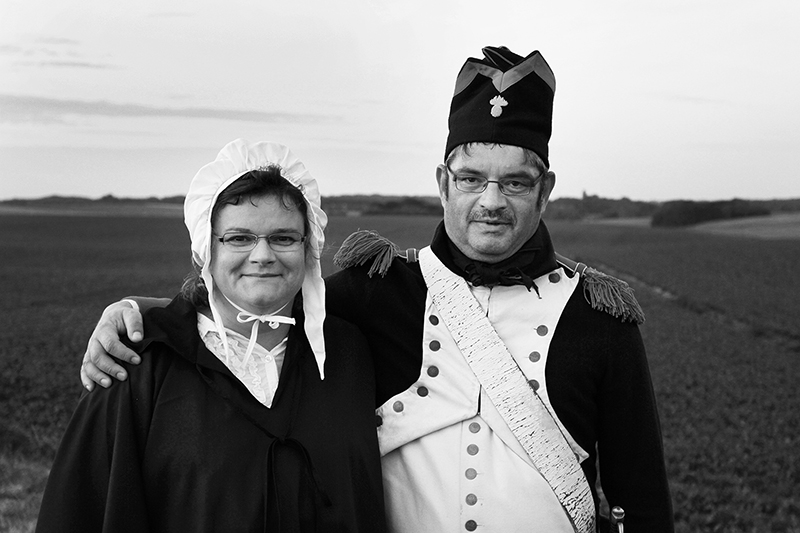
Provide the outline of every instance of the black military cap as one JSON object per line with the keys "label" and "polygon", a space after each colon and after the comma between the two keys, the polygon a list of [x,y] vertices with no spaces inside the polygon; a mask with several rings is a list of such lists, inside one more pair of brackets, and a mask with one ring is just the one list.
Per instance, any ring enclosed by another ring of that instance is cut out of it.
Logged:
{"label": "black military cap", "polygon": [[473,142],[483,142],[512,145],[530,149],[540,156],[548,168],[548,145],[552,128],[552,114],[555,85],[554,74],[541,54],[537,50],[524,58],[503,47],[485,47],[483,51],[484,59],[468,58],[458,75],[449,115],[449,131],[444,158],[458,145]]}

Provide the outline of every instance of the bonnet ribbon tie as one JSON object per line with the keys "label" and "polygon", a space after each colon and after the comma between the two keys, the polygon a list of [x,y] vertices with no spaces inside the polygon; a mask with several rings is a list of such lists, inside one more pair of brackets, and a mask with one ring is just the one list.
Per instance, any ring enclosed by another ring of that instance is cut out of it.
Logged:
{"label": "bonnet ribbon tie", "polygon": [[[244,366],[248,363],[255,346],[258,334],[259,323],[267,323],[272,330],[277,329],[281,323],[295,326],[296,322],[294,318],[276,314],[270,314],[258,315],[250,312],[244,309],[232,301],[223,294],[227,301],[238,310],[240,311],[237,315],[237,322],[244,324],[253,322],[249,341],[242,365]],[[289,302],[275,312],[278,313],[287,307],[292,301]]]}

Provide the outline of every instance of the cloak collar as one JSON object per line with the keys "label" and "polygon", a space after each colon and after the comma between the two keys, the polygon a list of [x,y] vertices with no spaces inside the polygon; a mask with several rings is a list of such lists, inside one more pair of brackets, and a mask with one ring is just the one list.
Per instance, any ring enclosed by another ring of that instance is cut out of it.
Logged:
{"label": "cloak collar", "polygon": [[[144,317],[146,335],[143,340],[132,346],[134,350],[140,353],[146,349],[151,343],[160,343],[166,345],[174,352],[189,362],[225,374],[229,373],[228,368],[203,345],[197,330],[197,308],[178,295],[164,308],[153,308],[147,311]],[[292,315],[296,320],[299,327],[291,328],[289,334],[289,343],[296,346],[301,337],[304,341],[304,335],[297,335],[297,331],[303,332],[302,324],[304,319],[302,303],[302,298],[299,294],[294,301]],[[289,345],[287,345],[287,355],[284,367],[289,363]]]}

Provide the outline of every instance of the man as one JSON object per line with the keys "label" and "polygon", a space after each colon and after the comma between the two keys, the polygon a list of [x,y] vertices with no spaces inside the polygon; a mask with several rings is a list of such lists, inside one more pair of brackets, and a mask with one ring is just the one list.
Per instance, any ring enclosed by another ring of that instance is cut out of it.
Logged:
{"label": "man", "polygon": [[[358,325],[368,338],[375,360],[377,387],[377,417],[388,518],[392,531],[496,531],[593,532],[599,499],[595,488],[599,465],[603,492],[610,505],[624,508],[627,531],[673,532],[671,507],[656,407],[645,353],[637,325],[641,313],[623,283],[594,272],[577,272],[560,264],[542,217],[555,182],[548,160],[555,78],[538,51],[523,58],[504,48],[485,48],[483,59],[469,58],[459,74],[451,106],[445,160],[436,173],[444,217],[428,248],[401,253],[372,233],[355,235],[336,256],[345,268],[327,279],[328,310]],[[124,360],[131,357],[115,344],[117,331],[132,333],[140,328],[138,315],[118,304],[107,309],[86,354],[104,371],[119,372],[102,353],[99,340]],[[89,361],[82,372],[84,381],[106,377]]]}

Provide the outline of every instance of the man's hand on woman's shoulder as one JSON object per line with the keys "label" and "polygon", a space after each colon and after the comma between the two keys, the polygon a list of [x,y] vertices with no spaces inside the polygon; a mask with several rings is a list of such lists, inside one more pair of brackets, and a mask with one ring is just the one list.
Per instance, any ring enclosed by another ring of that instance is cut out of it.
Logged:
{"label": "man's hand on woman's shoulder", "polygon": [[138,364],[141,360],[136,353],[122,343],[120,339],[124,336],[134,342],[140,341],[143,337],[142,316],[138,309],[134,308],[129,301],[123,300],[112,304],[106,307],[88,342],[81,367],[80,378],[83,385],[89,391],[93,390],[95,383],[99,383],[102,387],[108,388],[112,383],[111,375],[119,380],[127,379],[127,374],[114,358],[133,364]]}

